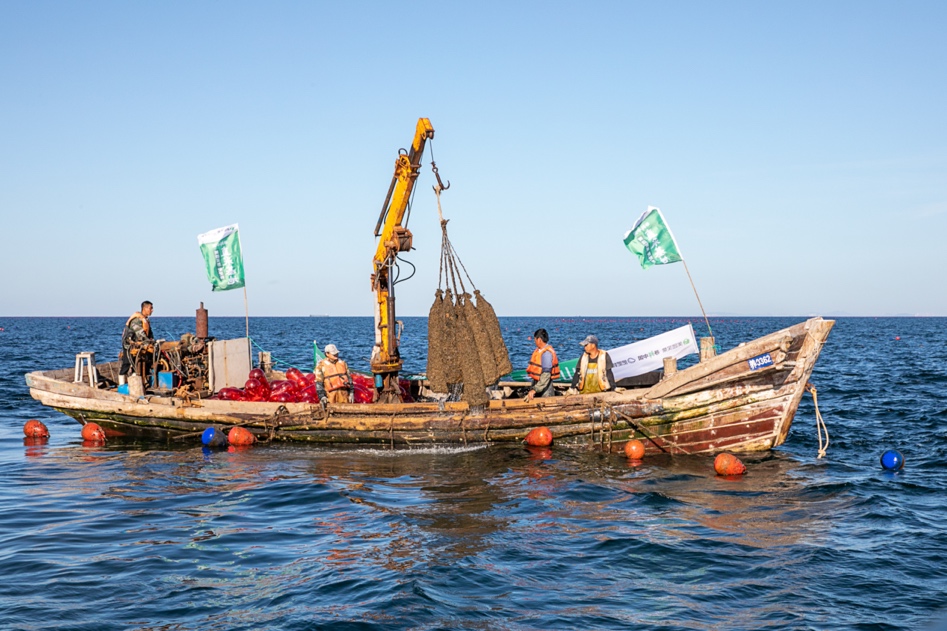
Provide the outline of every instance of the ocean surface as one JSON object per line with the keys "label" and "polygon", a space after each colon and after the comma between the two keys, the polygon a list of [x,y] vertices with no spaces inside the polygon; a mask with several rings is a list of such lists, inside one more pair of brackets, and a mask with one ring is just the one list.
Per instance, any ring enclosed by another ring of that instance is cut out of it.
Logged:
{"label": "ocean surface", "polygon": [[[750,472],[739,480],[715,477],[711,457],[654,456],[635,466],[621,456],[554,446],[550,458],[515,446],[407,451],[321,449],[308,446],[266,445],[239,452],[129,444],[83,447],[78,423],[31,400],[22,375],[30,370],[72,367],[77,351],[95,351],[100,362],[117,357],[124,318],[0,318],[0,629],[108,630],[379,629],[891,630],[944,628],[947,606],[947,318],[839,318],[812,377],[831,440],[827,456],[819,460],[814,407],[806,395],[786,443],[772,452],[742,457]],[[312,341],[336,343],[354,368],[366,368],[373,327],[369,318],[251,318],[253,342],[286,364],[312,369]],[[684,325],[687,318],[500,318],[515,367],[526,365],[532,330],[544,325],[562,359],[578,356],[580,339],[594,332],[607,349]],[[716,341],[724,350],[805,318],[712,318]],[[422,371],[426,322],[407,317],[403,343],[407,371]],[[191,318],[153,318],[158,338],[173,339],[195,327]],[[24,446],[22,426],[30,418],[43,420],[53,435],[45,446]],[[244,319],[210,317],[210,334],[222,339],[244,335]],[[878,459],[885,449],[899,449],[907,462],[901,473],[884,472]],[[707,334],[702,320],[693,319],[698,336]]]}

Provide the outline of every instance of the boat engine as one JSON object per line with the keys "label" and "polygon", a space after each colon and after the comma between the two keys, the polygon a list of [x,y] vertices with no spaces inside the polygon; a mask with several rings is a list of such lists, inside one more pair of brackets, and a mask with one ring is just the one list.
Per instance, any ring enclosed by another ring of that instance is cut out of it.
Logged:
{"label": "boat engine", "polygon": [[158,340],[134,343],[130,346],[129,351],[135,366],[135,372],[140,375],[151,375],[151,384],[159,384],[158,372],[171,373],[174,377],[176,392],[182,394],[189,392],[196,394],[206,390],[208,381],[208,364],[207,339],[201,338],[191,333],[184,333],[179,340]]}

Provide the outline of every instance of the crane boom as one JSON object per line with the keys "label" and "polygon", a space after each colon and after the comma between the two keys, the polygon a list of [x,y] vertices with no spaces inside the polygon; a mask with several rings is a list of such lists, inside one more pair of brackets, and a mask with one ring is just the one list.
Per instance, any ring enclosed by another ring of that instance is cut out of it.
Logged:
{"label": "crane boom", "polygon": [[375,377],[375,385],[380,402],[397,402],[401,400],[398,384],[398,375],[403,364],[398,347],[400,335],[396,328],[394,285],[391,269],[399,252],[411,250],[412,244],[412,234],[403,223],[408,209],[413,189],[420,170],[421,160],[427,140],[434,138],[434,130],[428,118],[419,118],[410,151],[400,150],[395,163],[394,174],[375,229],[378,244],[373,260],[372,286],[375,296],[375,344],[371,359],[371,369]]}

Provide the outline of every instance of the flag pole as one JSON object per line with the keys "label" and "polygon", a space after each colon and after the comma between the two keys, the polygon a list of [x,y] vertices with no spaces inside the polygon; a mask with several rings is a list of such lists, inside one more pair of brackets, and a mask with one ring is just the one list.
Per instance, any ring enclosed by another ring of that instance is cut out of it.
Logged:
{"label": "flag pole", "polygon": [[[686,273],[696,297],[711,338],[713,337],[713,332],[685,259],[669,225],[658,207],[649,206],[626,234],[624,240],[626,248],[639,258],[642,268],[647,269],[653,265],[671,263],[679,261],[683,262]],[[670,243],[664,242],[663,232],[667,233]],[[656,214],[655,219],[651,218],[651,214]]]}
{"label": "flag pole", "polygon": [[[685,260],[678,244],[669,225],[664,218],[663,214],[657,207],[656,209],[660,217],[662,223],[667,230],[676,249],[681,261],[684,265],[685,270],[696,297],[707,327],[710,337],[714,337],[710,324],[695,285],[691,276]],[[650,212],[652,207],[648,207]]]}
{"label": "flag pole", "polygon": [[709,323],[709,320],[703,306],[695,285],[689,272],[685,259],[681,256],[681,261],[684,265],[684,267],[691,285],[696,297],[710,334],[710,337],[713,337],[712,329]]}

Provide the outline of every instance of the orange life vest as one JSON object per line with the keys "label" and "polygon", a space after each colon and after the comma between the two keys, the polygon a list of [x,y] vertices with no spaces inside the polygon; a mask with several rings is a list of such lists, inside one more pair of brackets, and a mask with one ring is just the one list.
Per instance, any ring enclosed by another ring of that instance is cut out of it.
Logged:
{"label": "orange life vest", "polygon": [[535,349],[532,354],[526,372],[532,380],[539,381],[542,371],[542,355],[547,351],[551,353],[552,357],[551,380],[558,380],[560,376],[559,364],[556,353],[551,345],[547,344],[544,347]]}
{"label": "orange life vest", "polygon": [[141,318],[143,321],[143,329],[146,334],[150,336],[151,332],[149,319],[140,312],[135,312],[130,316],[126,322],[126,328],[135,318]]}
{"label": "orange life vest", "polygon": [[339,360],[334,363],[327,359],[322,362],[323,385],[327,393],[351,388],[347,367],[344,361]]}

